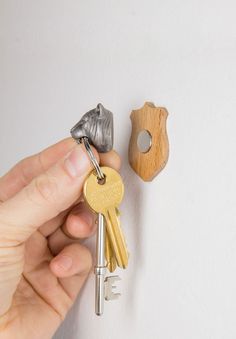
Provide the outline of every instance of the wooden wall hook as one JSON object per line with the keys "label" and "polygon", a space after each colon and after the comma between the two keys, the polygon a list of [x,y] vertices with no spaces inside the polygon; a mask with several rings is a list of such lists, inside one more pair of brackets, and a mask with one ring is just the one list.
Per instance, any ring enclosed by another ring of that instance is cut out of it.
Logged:
{"label": "wooden wall hook", "polygon": [[[129,162],[134,171],[145,181],[151,181],[165,166],[168,160],[169,150],[168,136],[166,130],[166,122],[168,114],[167,110],[162,107],[157,107],[152,103],[146,102],[142,108],[137,110],[133,110],[130,116],[132,124],[132,131],[129,146]],[[147,139],[149,133],[151,137],[151,142],[145,151],[146,145],[142,151],[140,145],[138,143],[139,138],[142,137],[142,131],[147,131],[146,136],[143,132],[143,136]]]}

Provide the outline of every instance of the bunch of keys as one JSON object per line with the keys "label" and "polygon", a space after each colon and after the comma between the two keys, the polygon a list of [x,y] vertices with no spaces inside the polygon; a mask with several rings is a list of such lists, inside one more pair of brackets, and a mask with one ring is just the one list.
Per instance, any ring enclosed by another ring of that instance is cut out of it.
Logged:
{"label": "bunch of keys", "polygon": [[98,223],[96,249],[95,284],[95,313],[102,316],[104,308],[104,300],[113,300],[119,297],[121,293],[114,293],[114,283],[120,279],[118,275],[106,277],[107,268],[110,272],[114,272],[117,266],[124,269],[127,267],[129,256],[124,236],[120,223],[118,207],[123,199],[124,191],[124,185],[121,177],[118,172],[111,168],[107,167],[100,167],[89,144],[93,144],[99,152],[106,152],[112,149],[113,145],[113,117],[111,112],[107,110],[99,103],[96,108],[85,114],[79,122],[72,128],[71,133],[72,137],[79,143],[83,143],[95,169],[90,173],[85,182],[83,191],[85,200],[93,211],[98,214]]}

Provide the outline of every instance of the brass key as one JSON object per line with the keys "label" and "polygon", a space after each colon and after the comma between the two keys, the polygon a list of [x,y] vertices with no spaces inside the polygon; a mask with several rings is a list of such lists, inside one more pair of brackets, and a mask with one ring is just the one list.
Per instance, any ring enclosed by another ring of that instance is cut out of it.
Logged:
{"label": "brass key", "polygon": [[[111,245],[110,240],[108,234],[106,234],[106,240],[105,251],[105,255],[107,263],[107,267],[108,269],[111,273],[114,272],[117,266],[116,259],[113,249]],[[119,219],[120,214],[117,208],[117,216]]]}
{"label": "brass key", "polygon": [[107,267],[108,269],[111,273],[115,271],[117,265],[116,262],[116,258],[113,251],[109,238],[109,237],[106,233],[105,246],[105,255],[107,263]]}
{"label": "brass key", "polygon": [[125,240],[121,227],[117,211],[117,206],[121,203],[124,193],[124,186],[121,177],[118,172],[111,168],[107,167],[100,167],[105,176],[105,180],[100,180],[98,179],[95,171],[91,172],[85,182],[84,187],[84,197],[88,204],[94,212],[98,213],[102,213],[106,221],[106,225],[107,233],[113,251],[116,259],[117,265],[122,268],[126,268],[128,264],[128,257],[129,257]]}

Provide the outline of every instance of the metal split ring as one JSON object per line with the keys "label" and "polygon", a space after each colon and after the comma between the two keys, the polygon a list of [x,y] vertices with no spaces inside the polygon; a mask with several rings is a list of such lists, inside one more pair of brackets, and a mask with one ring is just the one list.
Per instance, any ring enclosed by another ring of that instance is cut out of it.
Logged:
{"label": "metal split ring", "polygon": [[80,143],[81,141],[84,145],[90,159],[97,173],[98,179],[100,179],[100,180],[105,178],[105,176],[102,171],[94,154],[91,147],[87,137],[83,137],[82,139],[81,137]]}

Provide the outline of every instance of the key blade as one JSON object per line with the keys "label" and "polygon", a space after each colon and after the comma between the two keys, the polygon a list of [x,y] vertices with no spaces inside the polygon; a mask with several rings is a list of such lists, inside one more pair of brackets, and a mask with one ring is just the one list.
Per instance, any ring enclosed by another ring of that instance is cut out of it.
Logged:
{"label": "key blade", "polygon": [[112,247],[116,257],[117,265],[122,268],[126,268],[128,264],[128,260],[129,256],[124,236],[123,231],[122,231],[119,219],[117,215],[116,208],[111,207],[103,213],[106,220],[106,226],[108,235],[111,242]]}
{"label": "key blade", "polygon": [[103,314],[104,310],[104,296],[105,298],[104,289],[105,289],[104,282],[104,275],[102,274],[97,274],[95,280],[95,284],[96,288],[95,293],[95,311],[96,315],[100,316]]}
{"label": "key blade", "polygon": [[111,246],[110,240],[108,235],[106,234],[105,252],[105,256],[107,261],[107,267],[108,269],[111,273],[114,272],[117,266],[116,259],[113,250]]}
{"label": "key blade", "polygon": [[95,311],[96,315],[100,316],[103,314],[104,306],[104,292],[105,288],[104,283],[105,273],[106,275],[105,254],[104,256],[105,246],[106,230],[104,217],[103,215],[99,213],[98,216],[97,240],[96,243],[96,265],[94,269],[95,277]]}
{"label": "key blade", "polygon": [[110,300],[114,300],[118,299],[121,295],[121,293],[114,293],[114,291],[113,290],[117,287],[113,284],[117,281],[119,281],[122,279],[118,276],[110,276],[106,278],[104,283],[105,285],[105,300],[110,301]]}

